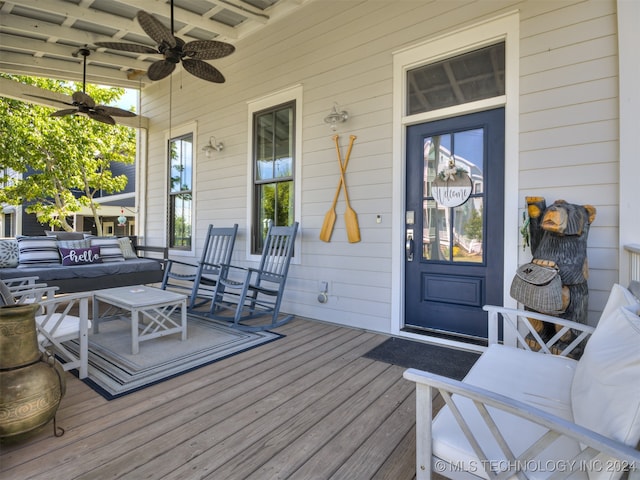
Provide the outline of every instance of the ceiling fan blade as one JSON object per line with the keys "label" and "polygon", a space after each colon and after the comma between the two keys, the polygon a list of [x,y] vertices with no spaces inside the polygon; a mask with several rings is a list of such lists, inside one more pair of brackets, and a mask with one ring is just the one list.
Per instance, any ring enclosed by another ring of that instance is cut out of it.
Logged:
{"label": "ceiling fan blade", "polygon": [[115,125],[116,124],[115,120],[108,115],[93,111],[88,111],[90,112],[86,112],[86,115],[90,117],[91,119],[107,124],[111,125]]}
{"label": "ceiling fan blade", "polygon": [[159,44],[166,43],[172,48],[176,46],[176,39],[169,29],[166,27],[158,20],[147,12],[141,10],[137,12],[137,18],[140,25],[147,35]]}
{"label": "ceiling fan blade", "polygon": [[182,63],[185,69],[190,73],[202,79],[216,83],[224,83],[225,79],[221,72],[217,69],[209,64],[201,60],[189,59],[184,59]]}
{"label": "ceiling fan blade", "polygon": [[231,54],[235,51],[235,47],[232,45],[224,42],[209,40],[197,40],[186,43],[183,48],[184,55],[191,57],[192,59],[207,60],[222,58]]}
{"label": "ceiling fan blade", "polygon": [[97,113],[104,115],[111,116],[130,117],[134,117],[137,115],[133,112],[115,107],[108,106],[102,105],[97,105],[94,110]]}
{"label": "ceiling fan blade", "polygon": [[73,105],[73,103],[66,102],[48,97],[44,96],[37,95],[27,94],[27,96],[43,99],[48,101],[57,103],[65,105]]}
{"label": "ceiling fan blade", "polygon": [[71,109],[65,109],[56,111],[50,114],[49,116],[54,117],[60,117],[64,116],[78,113],[78,109],[77,108],[73,108]]}
{"label": "ceiling fan blade", "polygon": [[157,49],[146,46],[136,44],[116,42],[95,42],[94,45],[101,47],[117,50],[137,53],[150,54],[157,54],[159,53]]}
{"label": "ceiling fan blade", "polygon": [[174,70],[176,64],[165,60],[160,60],[153,63],[149,68],[147,72],[148,78],[153,81],[159,80],[164,78],[171,74]]}

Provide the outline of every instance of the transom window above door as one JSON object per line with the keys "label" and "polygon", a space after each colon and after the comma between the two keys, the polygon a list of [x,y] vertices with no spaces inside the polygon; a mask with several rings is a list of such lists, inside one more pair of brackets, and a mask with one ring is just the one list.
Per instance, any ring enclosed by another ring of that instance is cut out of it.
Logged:
{"label": "transom window above door", "polygon": [[489,98],[505,95],[505,43],[500,43],[482,48],[443,60],[418,67],[407,72],[407,114],[412,115]]}

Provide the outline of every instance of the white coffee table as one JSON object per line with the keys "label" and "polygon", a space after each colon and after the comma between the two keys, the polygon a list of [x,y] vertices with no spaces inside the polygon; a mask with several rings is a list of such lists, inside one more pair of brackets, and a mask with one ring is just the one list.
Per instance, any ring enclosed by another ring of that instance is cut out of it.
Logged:
{"label": "white coffee table", "polygon": [[[180,333],[182,342],[187,339],[186,295],[151,287],[141,286],[127,286],[93,291],[93,333],[99,333],[99,321],[116,318],[131,320],[132,354],[138,354],[140,342],[168,335]],[[107,304],[107,308],[100,316],[99,309],[99,303]],[[179,320],[171,315],[180,308],[180,315]],[[130,312],[130,317],[121,315],[122,311]]]}

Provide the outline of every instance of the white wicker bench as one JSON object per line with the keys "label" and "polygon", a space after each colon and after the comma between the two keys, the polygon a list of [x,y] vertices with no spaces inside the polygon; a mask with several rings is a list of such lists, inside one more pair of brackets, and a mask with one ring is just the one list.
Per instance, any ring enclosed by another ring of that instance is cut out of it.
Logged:
{"label": "white wicker bench", "polygon": [[[416,479],[429,479],[435,473],[451,478],[579,478],[598,480],[619,478],[628,471],[629,478],[640,479],[640,451],[635,449],[640,437],[640,305],[628,290],[615,284],[597,328],[535,313],[493,306],[484,307],[489,313],[489,346],[465,378],[460,381],[413,369],[406,370],[404,377],[416,383],[417,414]],[[562,325],[560,332],[545,343],[535,332],[529,317]],[[559,347],[559,338],[570,328],[580,336],[569,345]],[[432,420],[432,399],[438,392],[446,404]],[[566,356],[588,337],[587,345],[579,361]],[[542,346],[534,352],[525,338],[532,334]],[[500,323],[504,332],[502,345],[497,341]]]}

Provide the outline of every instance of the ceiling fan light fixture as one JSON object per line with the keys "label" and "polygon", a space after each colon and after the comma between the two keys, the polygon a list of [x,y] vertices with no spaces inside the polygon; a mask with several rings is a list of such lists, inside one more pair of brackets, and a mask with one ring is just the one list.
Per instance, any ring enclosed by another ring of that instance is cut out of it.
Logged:
{"label": "ceiling fan light fixture", "polygon": [[181,63],[187,72],[201,79],[216,83],[224,83],[224,76],[216,68],[204,61],[226,57],[235,51],[234,46],[224,42],[212,40],[197,40],[186,42],[174,34],[173,20],[174,2],[171,0],[171,30],[151,14],[141,10],[137,12],[136,19],[144,31],[156,44],[155,48],[131,43],[109,42],[94,42],[97,47],[130,52],[159,54],[164,58],[155,62],[149,67],[147,74],[148,78],[153,81],[163,79],[174,71],[175,65]]}
{"label": "ceiling fan light fixture", "polygon": [[71,54],[75,57],[83,55],[83,60],[82,91],[74,92],[71,97],[73,102],[50,99],[52,98],[36,95],[28,95],[37,98],[41,98],[65,105],[75,107],[56,111],[49,115],[53,117],[62,117],[68,115],[76,115],[81,114],[99,122],[111,125],[117,124],[112,117],[116,116],[125,117],[135,117],[136,113],[111,106],[96,104],[92,97],[86,94],[86,76],[87,58],[90,54],[90,49],[85,45]]}

